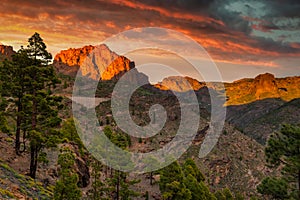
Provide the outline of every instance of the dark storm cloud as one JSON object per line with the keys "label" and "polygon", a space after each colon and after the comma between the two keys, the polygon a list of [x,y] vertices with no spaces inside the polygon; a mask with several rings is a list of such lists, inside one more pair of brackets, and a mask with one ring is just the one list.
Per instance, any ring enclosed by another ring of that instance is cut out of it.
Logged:
{"label": "dark storm cloud", "polygon": [[[289,36],[285,37],[286,41],[283,42],[282,39],[286,33],[286,31],[297,31],[300,35],[300,1],[293,0],[283,1],[279,0],[259,1],[260,0],[252,1],[217,0],[210,4],[209,11],[210,15],[224,22],[228,28],[245,34],[248,38],[256,40],[250,44],[253,47],[263,49],[267,51],[276,51],[279,53],[286,53],[291,54],[300,52],[300,49],[290,45],[288,39],[293,39]],[[282,36],[275,38],[271,31],[277,31],[276,34],[280,34],[282,30]],[[264,34],[256,35],[253,32],[254,30],[264,32]],[[249,41],[240,40],[241,43]]]}
{"label": "dark storm cloud", "polygon": [[186,10],[191,12],[196,11],[200,11],[205,12],[214,1],[215,0],[138,0],[139,2],[147,4],[147,5],[151,5],[158,6],[170,9],[175,9]]}

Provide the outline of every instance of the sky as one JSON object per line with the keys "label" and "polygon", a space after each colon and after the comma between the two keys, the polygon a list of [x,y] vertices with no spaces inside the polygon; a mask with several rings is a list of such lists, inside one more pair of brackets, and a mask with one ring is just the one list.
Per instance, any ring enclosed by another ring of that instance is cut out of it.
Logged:
{"label": "sky", "polygon": [[144,27],[158,27],[171,29],[182,33],[192,38],[207,51],[218,67],[224,80],[231,81],[246,77],[254,77],[260,73],[270,72],[279,77],[300,75],[300,0],[242,0],[238,1],[230,0],[111,0],[107,1],[101,0],[54,0],[50,1],[42,0],[2,0],[0,4],[0,43],[7,45],[11,45],[16,49],[25,44],[30,36],[35,32],[39,32],[47,45],[50,52],[54,55],[61,50],[73,47],[81,47],[85,45],[97,45],[107,38],[124,31]]}

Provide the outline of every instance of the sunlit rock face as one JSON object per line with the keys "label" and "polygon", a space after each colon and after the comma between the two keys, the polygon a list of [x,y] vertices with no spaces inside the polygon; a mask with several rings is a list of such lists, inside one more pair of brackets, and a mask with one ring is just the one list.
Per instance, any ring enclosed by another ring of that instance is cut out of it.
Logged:
{"label": "sunlit rock face", "polygon": [[289,101],[296,98],[300,98],[300,77],[294,76],[296,77],[276,78],[273,74],[267,73],[259,75],[253,79],[243,79],[236,81],[232,83],[225,83],[226,90],[226,94],[228,98],[227,105],[236,105],[249,103],[254,101],[266,99],[271,98],[281,98],[282,100]]}
{"label": "sunlit rock face", "polygon": [[80,66],[84,61],[91,51],[93,51],[95,47],[90,45],[91,46],[85,46],[81,48],[71,48],[67,50],[63,50],[55,56],[54,61],[55,62],[57,62],[65,64],[69,66]]}
{"label": "sunlit rock face", "polygon": [[195,79],[188,77],[175,76],[172,76],[165,78],[160,82],[156,84],[155,85],[156,88],[163,90],[172,90],[178,92],[185,92],[191,90],[198,90],[205,86],[205,84],[200,82]]}
{"label": "sunlit rock face", "polygon": [[14,51],[12,46],[1,45],[0,43],[0,60],[6,59],[5,58],[10,60],[12,58],[12,54],[13,56],[16,52]]}
{"label": "sunlit rock face", "polygon": [[279,94],[278,87],[276,83],[276,80],[274,75],[269,73],[264,73],[266,74],[261,74],[256,77],[255,78],[253,82],[253,91],[254,95],[257,100],[267,97],[268,98],[276,98],[280,96]]}
{"label": "sunlit rock face", "polygon": [[81,75],[86,76],[95,80],[106,80],[117,79],[121,77],[124,73],[135,67],[133,62],[123,56],[118,55],[109,49],[106,45],[103,44],[96,47],[94,46],[86,46],[82,48],[75,49],[73,48],[66,50],[61,51],[60,53],[56,55],[54,61],[54,65],[59,72],[70,75],[75,75],[80,68]]}
{"label": "sunlit rock face", "polygon": [[64,74],[74,76],[76,75],[79,68],[86,59],[87,56],[93,51],[95,47],[90,45],[91,46],[85,46],[81,48],[71,48],[67,50],[63,50],[55,56],[53,63],[54,67],[60,72]]}

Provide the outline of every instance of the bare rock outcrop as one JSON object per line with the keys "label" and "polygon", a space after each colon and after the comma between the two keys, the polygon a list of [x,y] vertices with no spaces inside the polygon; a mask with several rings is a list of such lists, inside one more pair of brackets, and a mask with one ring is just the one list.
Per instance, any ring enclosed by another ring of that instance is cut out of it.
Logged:
{"label": "bare rock outcrop", "polygon": [[232,83],[225,83],[226,90],[226,94],[228,98],[227,105],[237,105],[250,103],[259,100],[267,99],[272,98],[279,98],[285,101],[289,101],[296,98],[300,98],[300,77],[294,76],[296,77],[276,78],[273,74],[267,73],[261,74],[252,79],[243,79],[236,81]]}
{"label": "bare rock outcrop", "polygon": [[1,45],[0,43],[0,60],[2,60],[6,58],[6,59],[10,59],[12,58],[12,54],[13,56],[16,52],[14,51],[12,46]]}
{"label": "bare rock outcrop", "polygon": [[253,91],[254,95],[257,100],[264,98],[275,98],[279,97],[279,91],[278,87],[276,83],[276,80],[274,75],[269,73],[264,73],[266,74],[261,74],[256,77],[255,78],[253,82]]}
{"label": "bare rock outcrop", "polygon": [[185,92],[191,90],[198,90],[205,86],[205,84],[200,82],[195,79],[188,77],[175,76],[172,76],[165,78],[160,82],[156,84],[155,85],[156,88],[163,90],[172,90],[178,92]]}
{"label": "bare rock outcrop", "polygon": [[124,73],[135,67],[134,62],[132,62],[128,59],[126,57],[117,55],[117,54],[109,49],[105,44],[102,44],[98,46],[84,46],[86,47],[76,49],[72,48],[68,50],[64,50],[55,56],[54,65],[59,72],[70,75],[76,75],[78,69],[82,75],[91,78],[95,80],[106,80],[117,79],[121,77]]}

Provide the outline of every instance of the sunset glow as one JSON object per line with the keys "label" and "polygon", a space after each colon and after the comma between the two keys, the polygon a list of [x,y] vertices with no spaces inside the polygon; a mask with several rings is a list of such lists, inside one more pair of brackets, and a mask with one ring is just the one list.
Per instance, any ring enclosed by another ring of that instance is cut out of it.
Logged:
{"label": "sunset glow", "polygon": [[61,50],[73,47],[81,47],[85,45],[94,45],[99,44],[106,38],[118,33],[129,29],[149,26],[167,28],[181,32],[192,38],[205,48],[218,66],[226,82],[245,77],[253,77],[259,73],[268,72],[274,73],[278,77],[294,75],[299,75],[300,67],[300,17],[299,13],[300,5],[299,1],[256,1],[252,3],[247,1],[233,1],[229,0],[201,1],[192,0],[186,1],[181,0],[173,1],[156,1],[152,0],[144,1],[134,0],[90,1],[74,1],[68,0],[38,1],[3,0],[0,5],[1,10],[0,17],[0,43],[7,45],[12,45],[15,50],[19,49],[34,32],[39,32],[47,43],[49,51],[54,55]]}

